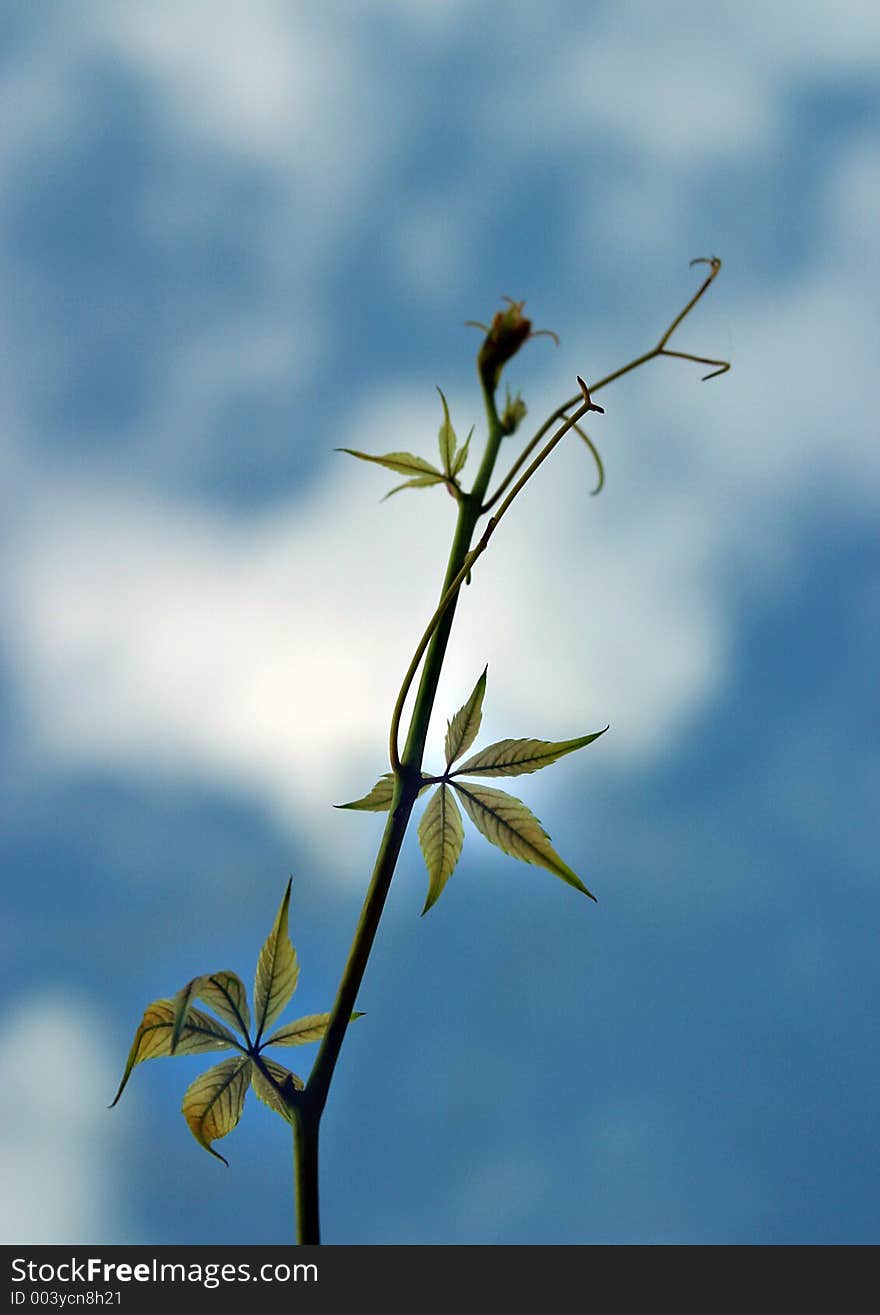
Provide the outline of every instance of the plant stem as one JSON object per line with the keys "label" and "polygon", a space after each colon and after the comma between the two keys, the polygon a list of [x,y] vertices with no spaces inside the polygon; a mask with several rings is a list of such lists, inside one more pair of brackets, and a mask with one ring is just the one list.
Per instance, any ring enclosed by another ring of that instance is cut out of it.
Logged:
{"label": "plant stem", "polygon": [[[471,566],[485,549],[496,526],[523,487],[565,434],[592,407],[588,388],[555,411],[528,444],[488,503],[485,499],[505,432],[494,401],[500,366],[493,372],[480,370],[488,427],[486,447],[472,490],[459,496],[457,521],[438,606],[408,669],[392,716],[390,754],[394,783],[392,801],[369,885],[333,1009],[308,1082],[293,1104],[295,1187],[298,1243],[319,1244],[318,1144],[320,1123],[346,1031],[352,1016],[412,811],[423,783],[421,773],[425,744],[460,590]],[[670,355],[727,368],[727,363],[667,350],[666,343],[717,275],[721,261],[710,259],[711,273],[653,348],[592,386],[594,392],[659,355]],[[424,662],[403,753],[398,752],[398,734],[404,703],[424,654]],[[584,404],[547,443],[522,474],[518,475],[551,425],[582,399]],[[507,491],[505,498],[473,552],[470,547],[479,518]]]}
{"label": "plant stem", "polygon": [[307,1104],[298,1104],[293,1111],[293,1134],[295,1205],[297,1224],[297,1241],[299,1245],[320,1244],[319,1184],[318,1165],[319,1130],[320,1116],[315,1117]]}
{"label": "plant stem", "polygon": [[[317,1147],[319,1126],[331,1081],[372,948],[407,827],[419,791],[424,747],[455,611],[455,599],[448,606],[431,639],[413,709],[411,725],[401,760],[395,767],[395,788],[389,815],[333,1010],[306,1088],[299,1098],[295,1128],[297,1189],[298,1241],[319,1241],[320,1231],[317,1180]],[[485,452],[472,490],[459,501],[457,522],[441,592],[441,599],[460,571],[468,553],[488,484],[493,472],[503,433],[492,394],[484,389],[489,431]]]}

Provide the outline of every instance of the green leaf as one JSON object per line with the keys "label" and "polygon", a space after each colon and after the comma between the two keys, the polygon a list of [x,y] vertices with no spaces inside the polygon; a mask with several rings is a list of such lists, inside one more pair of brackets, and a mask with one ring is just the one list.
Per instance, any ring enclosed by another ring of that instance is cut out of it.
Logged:
{"label": "green leaf", "polygon": [[573,887],[595,900],[594,896],[553,849],[548,836],[541,824],[524,803],[505,792],[480,785],[462,784],[456,780],[453,784],[470,818],[486,838],[505,853],[549,870]]}
{"label": "green leaf", "polygon": [[475,428],[472,426],[463,445],[459,450],[455,458],[452,473],[453,477],[457,477],[464,467],[468,458],[469,450],[469,444]]}
{"label": "green leaf", "polygon": [[[123,1076],[110,1108],[118,1102],[134,1067],[148,1059],[172,1055],[172,1037],[176,1014],[175,1001],[164,998],[153,1002],[146,1009],[131,1046]],[[176,1043],[175,1054],[190,1054],[242,1048],[235,1036],[222,1024],[209,1015],[190,1007]]]}
{"label": "green leaf", "polygon": [[[292,1088],[293,1092],[304,1090],[303,1080],[280,1064],[261,1054],[259,1061],[254,1063],[251,1075],[251,1084],[255,1093],[261,1101],[277,1112],[290,1123],[291,1112],[282,1095],[270,1079],[282,1087]],[[263,1069],[267,1071],[270,1077],[265,1076]]]}
{"label": "green leaf", "polygon": [[221,971],[201,977],[197,996],[220,1018],[232,1027],[239,1029],[244,1037],[248,1036],[250,1025],[250,1013],[248,1005],[246,987],[238,975],[229,971]]}
{"label": "green leaf", "polygon": [[445,742],[447,768],[469,748],[479,731],[482,717],[482,706],[486,688],[487,667],[485,667],[468,700],[448,724]]}
{"label": "green leaf", "polygon": [[296,952],[290,940],[288,930],[288,913],[292,882],[290,880],[272,928],[260,952],[256,972],[254,990],[254,1010],[258,1044],[262,1035],[280,1015],[295,991],[299,974],[299,967]]}
{"label": "green leaf", "polygon": [[184,1026],[188,1010],[195,999],[199,998],[227,1023],[247,1037],[250,1020],[245,987],[236,974],[225,971],[193,978],[174,998],[174,1018],[170,1045],[172,1054],[176,1052],[179,1039]]}
{"label": "green leaf", "polygon": [[424,812],[418,830],[418,836],[429,874],[429,888],[423,911],[423,916],[438,899],[454,870],[460,855],[464,838],[463,822],[453,795],[445,784],[441,784],[431,798]]}
{"label": "green leaf", "polygon": [[383,812],[391,808],[394,785],[394,773],[385,773],[368,793],[360,799],[339,805],[334,806],[339,809],[370,811]]}
{"label": "green leaf", "polygon": [[201,981],[201,976],[193,979],[178,992],[173,999],[173,1010],[174,1010],[170,1043],[170,1054],[175,1053],[186,1019],[187,1013],[190,1005],[195,999],[198,993],[197,988]]}
{"label": "green leaf", "polygon": [[505,739],[478,751],[456,769],[455,775],[471,774],[485,776],[514,776],[533,772],[551,764],[564,755],[586,746],[604,734],[609,727],[605,727],[602,731],[564,742],[549,742],[532,739]]}
{"label": "green leaf", "polygon": [[451,422],[447,403],[444,393],[438,388],[438,392],[443,406],[444,418],[439,430],[438,439],[441,463],[441,467],[447,476],[451,477],[453,472],[457,446],[457,438]]}
{"label": "green leaf", "polygon": [[212,1142],[229,1134],[240,1120],[247,1090],[250,1084],[253,1062],[249,1056],[245,1055],[225,1060],[198,1077],[186,1090],[182,1104],[182,1111],[193,1135],[204,1148],[228,1166],[228,1161],[211,1147]]}
{"label": "green leaf", "polygon": [[[276,1045],[289,1046],[304,1044],[322,1039],[326,1032],[330,1017],[329,1013],[305,1016],[292,1023],[283,1026],[263,1043],[266,1046]],[[351,1016],[351,1022],[363,1016],[362,1012],[354,1012]]]}
{"label": "green leaf", "polygon": [[408,480],[392,489],[388,493],[384,495],[381,501],[386,501],[392,496],[408,488],[416,488],[432,486],[445,482],[444,478],[439,475],[426,475]]}
{"label": "green leaf", "polygon": [[441,481],[445,478],[443,473],[421,457],[405,452],[395,452],[380,456],[366,454],[359,451],[343,447],[336,450],[353,456],[361,460],[376,464],[407,476],[418,477],[430,475]]}
{"label": "green leaf", "polygon": [[[333,806],[339,809],[382,812],[388,811],[391,806],[393,794],[394,778],[393,773],[385,773],[368,794],[362,798],[348,803]],[[421,795],[433,783],[433,779],[427,773],[421,773],[425,782],[420,791]]]}

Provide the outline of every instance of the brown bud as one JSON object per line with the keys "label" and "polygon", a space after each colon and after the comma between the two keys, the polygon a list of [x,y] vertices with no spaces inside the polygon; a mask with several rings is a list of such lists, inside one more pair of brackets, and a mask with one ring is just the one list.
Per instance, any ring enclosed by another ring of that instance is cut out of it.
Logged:
{"label": "brown bud", "polygon": [[479,373],[485,387],[492,392],[497,388],[501,372],[506,363],[532,334],[532,322],[521,313],[525,302],[514,302],[509,300],[507,308],[496,313],[479,352],[477,360]]}

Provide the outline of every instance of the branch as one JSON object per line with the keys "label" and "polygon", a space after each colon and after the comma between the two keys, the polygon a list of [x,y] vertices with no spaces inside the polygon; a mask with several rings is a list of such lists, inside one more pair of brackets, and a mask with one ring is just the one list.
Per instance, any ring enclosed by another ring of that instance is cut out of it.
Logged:
{"label": "branch", "polygon": [[[672,357],[717,367],[702,378],[704,382],[730,370],[729,362],[669,349],[666,345],[674,333],[704,295],[721,270],[722,261],[716,257],[692,259],[690,266],[706,262],[710,267],[710,271],[700,287],[669,325],[654,347],[590,386],[590,392],[595,393],[606,386],[657,357],[664,356]],[[482,511],[488,511],[503,494],[543,437],[556,421],[562,418],[581,398],[576,395],[559,406],[548,418],[525,447],[493,495],[483,506]],[[589,444],[597,461],[598,457],[593,445]]]}
{"label": "branch", "polygon": [[590,411],[605,412],[592,402],[589,388],[578,375],[582,394],[580,407],[571,417],[567,418],[510,491],[496,514],[491,517],[481,538],[473,549],[468,552],[461,567],[450,583],[422,635],[399,691],[392,718],[389,741],[390,757],[393,771],[399,774],[401,766],[399,752],[399,727],[406,699],[427,647],[446,611],[455,599],[477,560],[485,550],[497,526],[512,503],[540,466],[570,429],[577,429],[579,420]]}

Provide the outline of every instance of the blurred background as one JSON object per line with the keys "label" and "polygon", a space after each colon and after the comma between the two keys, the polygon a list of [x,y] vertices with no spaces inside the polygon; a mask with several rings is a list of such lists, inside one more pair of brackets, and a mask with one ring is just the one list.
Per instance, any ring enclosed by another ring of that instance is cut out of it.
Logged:
{"label": "blurred background", "polygon": [[[435,452],[442,386],[460,436],[482,421],[469,319],[488,320],[508,294],[562,340],[530,343],[508,372],[535,426],[565,397],[651,346],[700,281],[691,257],[721,255],[723,274],[671,345],[733,362],[733,372],[704,384],[699,366],[659,360],[605,391],[590,431],[606,458],[607,489],[593,500],[594,467],[577,438],[563,444],[496,535],[459,612],[430,742],[436,762],[446,722],[489,662],[483,737],[569,738],[612,724],[601,742],[513,786],[601,901],[594,906],[545,872],[500,855],[469,827],[459,870],[424,921],[426,874],[411,832],[330,1098],[323,1134],[324,1237],[335,1243],[865,1243],[878,1241],[877,671],[880,468],[876,413],[880,183],[880,17],[868,0],[761,3],[373,0],[373,4],[134,0],[60,5],[9,0],[0,7],[0,179],[3,821],[0,1216],[6,1242],[283,1243],[293,1232],[289,1130],[252,1096],[220,1166],[193,1142],[178,1107],[203,1058],[165,1060],[138,1068],[119,1107],[106,1111],[143,1007],[200,972],[231,968],[251,980],[257,952],[292,873],[292,933],[304,968],[290,1017],[330,1008],[384,819],[330,808],[367,790],[384,769],[390,707],[441,580],[455,509],[441,490],[379,500],[395,478],[333,450]],[[305,1073],[314,1050],[278,1054]]]}

